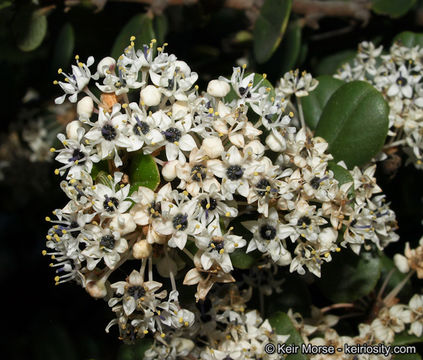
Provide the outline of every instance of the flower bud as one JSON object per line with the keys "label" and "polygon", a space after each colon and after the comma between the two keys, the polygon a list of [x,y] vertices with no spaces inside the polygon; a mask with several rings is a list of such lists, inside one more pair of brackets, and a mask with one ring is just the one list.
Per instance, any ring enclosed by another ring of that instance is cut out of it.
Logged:
{"label": "flower bud", "polygon": [[230,91],[230,85],[226,82],[222,80],[211,80],[208,85],[207,88],[207,93],[211,95],[212,96],[219,97],[223,97],[227,95]]}
{"label": "flower bud", "polygon": [[201,148],[201,149],[208,157],[212,159],[220,157],[220,155],[224,152],[224,148],[221,139],[215,136],[210,136],[212,137],[205,138],[202,143]]}
{"label": "flower bud", "polygon": [[89,294],[91,296],[94,298],[98,299],[103,298],[107,295],[107,290],[105,284],[105,280],[101,279],[97,281],[89,281],[86,286],[86,290]]}
{"label": "flower bud", "polygon": [[178,166],[179,161],[177,160],[173,160],[166,163],[165,163],[162,169],[162,174],[163,178],[167,181],[171,181],[175,179],[177,174],[176,169],[177,164]]}
{"label": "flower bud", "polygon": [[161,94],[159,90],[153,85],[149,85],[142,89],[140,95],[142,100],[146,106],[158,106],[161,100]]}
{"label": "flower bud", "polygon": [[82,126],[82,123],[78,120],[74,120],[67,124],[66,129],[66,134],[68,139],[75,140],[77,141],[78,139],[78,128],[79,130]]}
{"label": "flower bud", "polygon": [[338,235],[337,231],[330,227],[328,227],[323,229],[320,233],[318,237],[322,248],[327,249],[329,249],[331,246],[336,240]]}
{"label": "flower bud", "polygon": [[228,133],[228,129],[225,121],[218,119],[220,120],[215,120],[213,123],[213,127],[218,133],[222,134],[226,134]]}
{"label": "flower bud", "polygon": [[114,68],[116,64],[116,62],[114,58],[110,57],[104,57],[98,64],[97,69],[97,73],[101,76],[103,77],[106,76],[106,72],[107,70],[112,71]]}
{"label": "flower bud", "polygon": [[120,235],[124,235],[132,232],[136,229],[136,225],[132,216],[133,215],[127,214],[122,214],[114,217],[111,221],[109,227],[114,230],[119,231]]}
{"label": "flower bud", "polygon": [[182,338],[178,337],[180,338],[173,338],[171,341],[170,346],[176,350],[178,356],[186,356],[192,351],[195,346],[194,342],[188,339]]}
{"label": "flower bud", "polygon": [[133,254],[134,258],[139,259],[143,259],[147,258],[151,255],[152,251],[152,246],[145,240],[138,240],[133,246]]}
{"label": "flower bud", "polygon": [[265,151],[265,148],[263,144],[258,140],[252,140],[254,141],[250,141],[245,147],[245,152],[249,154],[251,151],[251,155],[253,155],[259,157],[263,155]]}
{"label": "flower bud", "polygon": [[409,267],[408,261],[406,257],[400,254],[395,254],[393,258],[395,265],[401,273],[405,273],[409,272],[410,268]]}
{"label": "flower bud", "polygon": [[94,109],[94,104],[92,99],[90,96],[86,96],[77,102],[77,113],[82,120],[88,120],[91,116]]}
{"label": "flower bud", "polygon": [[291,254],[287,251],[285,254],[281,254],[281,255],[277,262],[276,263],[281,266],[285,266],[290,264],[292,260]]}
{"label": "flower bud", "polygon": [[231,134],[228,136],[229,140],[231,143],[239,148],[243,148],[245,144],[244,137],[241,133],[234,133],[236,134]]}
{"label": "flower bud", "polygon": [[268,135],[265,140],[266,143],[272,151],[276,152],[280,152],[286,149],[286,144],[283,138],[279,139],[272,133]]}

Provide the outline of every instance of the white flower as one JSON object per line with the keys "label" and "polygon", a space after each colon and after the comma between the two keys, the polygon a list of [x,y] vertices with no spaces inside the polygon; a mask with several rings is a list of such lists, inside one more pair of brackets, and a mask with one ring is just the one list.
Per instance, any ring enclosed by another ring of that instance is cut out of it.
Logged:
{"label": "white flower", "polygon": [[76,102],[78,93],[84,90],[88,84],[91,78],[91,73],[89,67],[94,63],[94,59],[91,55],[87,60],[87,64],[80,62],[78,56],[75,57],[77,65],[72,65],[72,74],[66,74],[60,68],[58,71],[59,74],[63,74],[65,77],[65,82],[57,82],[65,93],[64,95],[55,99],[55,104],[62,104],[68,94],[69,95],[69,99],[72,103]]}
{"label": "white flower", "polygon": [[153,85],[149,85],[147,86],[141,90],[140,96],[142,101],[143,101],[146,106],[155,106],[160,104],[161,98],[161,94],[159,90],[154,86]]}
{"label": "white flower", "polygon": [[212,96],[218,97],[222,97],[226,96],[229,92],[230,90],[230,86],[227,82],[220,80],[211,80],[208,85],[207,88],[207,93],[211,95]]}

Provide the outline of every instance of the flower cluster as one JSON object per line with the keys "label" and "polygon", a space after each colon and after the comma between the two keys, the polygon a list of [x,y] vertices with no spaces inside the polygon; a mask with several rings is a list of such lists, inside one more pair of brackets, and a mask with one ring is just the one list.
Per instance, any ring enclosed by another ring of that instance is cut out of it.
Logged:
{"label": "flower cluster", "polygon": [[[382,249],[391,242],[397,240],[395,215],[386,202],[374,178],[375,167],[348,170],[336,164],[351,180],[340,185],[330,166],[331,155],[326,152],[328,145],[322,138],[314,138],[304,125],[302,112],[297,100],[316,87],[317,83],[308,73],[288,72],[274,90],[264,75],[245,73],[245,67],[234,68],[231,76],[210,81],[206,92],[200,93],[195,81],[199,78],[186,63],[167,53],[153,42],[136,51],[133,37],[131,43],[117,60],[108,57],[101,60],[91,76],[92,57],[84,64],[76,57],[77,64],[62,82],[55,81],[66,93],[55,101],[60,104],[66,97],[77,104],[78,118],[67,125],[66,134],[58,134],[62,149],[51,149],[61,166],[54,172],[65,177],[60,186],[70,200],[65,207],[54,211],[55,219],[45,218],[53,224],[48,233],[46,254],[56,261],[50,265],[57,268],[56,284],[75,279],[94,297],[106,299],[117,317],[109,325],[118,324],[121,339],[132,341],[151,333],[158,345],[149,352],[152,359],[163,351],[168,356],[178,356],[192,346],[186,338],[199,331],[210,336],[209,347],[197,354],[201,359],[222,359],[231,351],[238,351],[248,358],[254,358],[273,334],[270,325],[255,312],[234,311],[232,304],[215,316],[215,321],[197,330],[195,310],[179,300],[177,280],[183,278],[184,285],[197,285],[196,300],[202,304],[215,283],[234,283],[232,254],[252,253],[261,265],[289,266],[291,272],[320,274],[322,264],[331,260],[331,254],[349,246],[355,253],[375,247]],[[126,279],[117,279],[115,269],[127,269],[129,264],[131,268]],[[102,95],[98,99],[89,87],[92,79]],[[208,334],[207,326],[216,326],[216,322],[222,324],[214,332]],[[164,289],[164,285],[162,278],[169,279],[171,291]],[[80,92],[86,95],[77,102]]]}
{"label": "flower cluster", "polygon": [[[340,348],[343,349],[345,344],[350,346],[357,345],[363,345],[368,346],[384,344],[389,345],[393,344],[395,335],[403,332],[420,337],[423,333],[423,295],[415,294],[410,300],[407,305],[399,303],[389,307],[387,306],[381,308],[374,320],[369,323],[360,323],[358,326],[358,336],[342,336],[333,328],[337,325],[340,318],[334,315],[326,314],[323,309],[312,308],[311,318],[303,319],[302,315],[298,313],[294,313],[290,310],[288,314],[305,343],[320,346],[332,346],[336,349]],[[349,358],[344,351],[336,351],[334,355],[321,354],[310,356],[310,360],[337,359],[345,359]],[[386,359],[388,354],[381,353],[379,354],[361,354],[356,358],[362,360],[378,360]]]}
{"label": "flower cluster", "polygon": [[401,146],[408,155],[410,160],[418,169],[423,168],[423,124],[421,120],[423,116],[423,83],[421,74],[423,67],[422,59],[423,49],[418,46],[411,48],[402,46],[400,42],[394,43],[389,50],[388,54],[384,54],[382,46],[376,47],[372,42],[362,42],[359,46],[357,55],[351,62],[344,65],[335,77],[346,81],[359,80],[367,81],[382,93],[390,107],[388,140],[384,148],[385,153],[390,154],[396,147]]}

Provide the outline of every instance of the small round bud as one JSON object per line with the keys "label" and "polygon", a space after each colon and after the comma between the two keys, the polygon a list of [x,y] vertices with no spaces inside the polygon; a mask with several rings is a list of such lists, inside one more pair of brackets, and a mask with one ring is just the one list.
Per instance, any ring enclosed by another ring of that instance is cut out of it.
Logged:
{"label": "small round bud", "polygon": [[393,258],[395,265],[401,273],[408,273],[410,269],[409,266],[408,261],[406,257],[400,254],[395,254]]}
{"label": "small round bud", "polygon": [[142,89],[140,95],[142,100],[146,106],[156,106],[160,103],[161,99],[161,94],[159,90],[153,85],[149,85]]}
{"label": "small round bud", "polygon": [[67,124],[66,129],[66,134],[68,139],[77,140],[78,140],[78,128],[79,130],[82,126],[82,123],[78,120],[74,120]]}
{"label": "small round bud", "polygon": [[109,226],[120,233],[120,235],[125,235],[132,232],[136,230],[136,225],[132,216],[133,215],[127,214],[121,214],[119,215],[114,217],[111,221]]}
{"label": "small round bud", "polygon": [[79,115],[80,119],[88,120],[91,116],[93,112],[94,108],[94,104],[92,99],[90,96],[86,96],[77,102],[77,114]]}
{"label": "small round bud", "polygon": [[268,135],[265,140],[266,143],[272,151],[276,152],[280,152],[286,149],[286,145],[285,140],[281,137],[282,138],[278,138],[272,133]]}
{"label": "small round bud", "polygon": [[147,258],[151,255],[152,251],[152,246],[146,241],[148,240],[138,240],[133,246],[133,254],[134,258],[139,259],[143,259]]}
{"label": "small round bud", "polygon": [[226,134],[228,133],[228,129],[226,124],[227,123],[221,120],[215,120],[213,123],[213,128],[220,134]]}
{"label": "small round bud", "polygon": [[213,136],[206,138],[202,141],[201,149],[208,157],[212,159],[220,157],[220,155],[224,152],[224,148],[221,139],[217,137]]}
{"label": "small round bud", "polygon": [[318,237],[321,245],[321,248],[329,249],[334,242],[336,241],[338,235],[337,231],[330,227],[328,227],[323,229],[320,233]]}
{"label": "small round bud", "polygon": [[86,286],[86,290],[89,294],[91,296],[94,298],[98,299],[103,298],[107,295],[107,291],[104,280],[99,280],[97,281],[89,281]]}
{"label": "small round bud", "polygon": [[265,150],[265,148],[263,144],[258,140],[255,140],[251,141],[245,146],[244,153],[249,153],[250,151],[253,155],[257,156],[261,156],[264,154]]}
{"label": "small round bud", "polygon": [[173,160],[166,163],[165,163],[162,169],[162,174],[163,178],[167,181],[171,181],[175,179],[177,175],[176,170],[176,166],[178,165],[179,161],[177,160]]}
{"label": "small round bud", "polygon": [[106,71],[112,71],[114,68],[116,64],[116,60],[111,57],[105,57],[98,63],[97,70],[98,74],[103,77],[106,76]]}
{"label": "small round bud", "polygon": [[208,85],[207,88],[207,93],[211,95],[212,96],[219,97],[223,97],[227,95],[230,91],[230,85],[226,82],[222,80],[211,80]]}
{"label": "small round bud", "polygon": [[281,266],[285,266],[290,264],[292,262],[292,258],[290,253],[288,251],[284,254],[282,254],[276,263]]}

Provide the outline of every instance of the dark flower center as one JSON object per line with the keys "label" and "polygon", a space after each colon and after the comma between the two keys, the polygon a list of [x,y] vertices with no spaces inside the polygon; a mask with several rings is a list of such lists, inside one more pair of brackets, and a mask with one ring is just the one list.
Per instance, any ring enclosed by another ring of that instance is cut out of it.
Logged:
{"label": "dark flower center", "polygon": [[297,225],[301,226],[305,225],[304,224],[308,226],[309,225],[311,224],[311,219],[309,217],[305,216],[304,216],[300,218],[299,218],[297,222]]}
{"label": "dark flower center", "polygon": [[213,250],[220,252],[220,250],[224,249],[224,241],[220,240],[221,241],[218,241],[215,240],[211,242],[211,247],[212,245]]}
{"label": "dark flower center", "polygon": [[403,77],[400,75],[397,79],[396,81],[397,85],[401,86],[402,87],[407,85],[408,83],[407,79]]}
{"label": "dark flower center", "polygon": [[188,224],[188,215],[184,214],[177,214],[173,219],[173,225],[176,230],[184,231],[187,228]]}
{"label": "dark flower center", "polygon": [[266,224],[260,227],[260,234],[263,239],[268,240],[273,240],[276,236],[276,228],[270,225]]}
{"label": "dark flower center", "polygon": [[173,143],[180,140],[181,136],[181,133],[179,129],[175,128],[170,128],[163,132],[162,132],[166,139],[168,141]]}
{"label": "dark flower center", "polygon": [[228,167],[226,172],[227,176],[230,180],[236,180],[240,179],[243,175],[243,169],[238,165],[232,165]]}
{"label": "dark flower center", "polygon": [[106,235],[102,237],[100,241],[100,246],[109,249],[113,249],[115,245],[116,240],[115,239],[113,235]]}
{"label": "dark flower center", "polygon": [[161,206],[160,202],[153,201],[150,205],[149,211],[151,215],[153,218],[157,218],[160,217],[161,213]]}
{"label": "dark flower center", "polygon": [[193,181],[195,181],[199,182],[205,179],[206,178],[206,174],[205,169],[207,168],[203,165],[196,165],[192,167],[191,172],[191,177]]}
{"label": "dark flower center", "polygon": [[311,187],[317,190],[319,188],[321,180],[319,177],[314,177],[310,182]]}
{"label": "dark flower center", "polygon": [[73,162],[78,161],[84,158],[85,157],[84,153],[79,150],[80,149],[75,149],[73,152],[72,156],[69,160],[69,162]]}
{"label": "dark flower center", "polygon": [[135,116],[135,119],[137,123],[133,128],[133,132],[137,135],[140,135],[141,133],[145,135],[150,131],[150,127],[147,122],[142,121],[141,122],[137,116]]}
{"label": "dark flower center", "polygon": [[77,238],[80,233],[80,230],[73,230],[71,229],[79,228],[79,224],[75,221],[72,221],[69,227],[71,234],[74,238]]}
{"label": "dark flower center", "polygon": [[263,178],[257,183],[256,188],[257,192],[259,196],[263,196],[268,192],[270,191],[270,187],[271,187],[270,183],[267,179]]}
{"label": "dark flower center", "polygon": [[108,212],[112,212],[116,210],[114,209],[117,208],[119,204],[119,200],[114,197],[111,197],[105,196],[105,201],[104,199],[103,205],[104,209]]}
{"label": "dark flower center", "polygon": [[201,201],[200,203],[203,209],[206,210],[212,211],[216,209],[217,205],[217,201],[211,197],[208,202],[206,198],[202,200]]}
{"label": "dark flower center", "polygon": [[106,141],[111,141],[116,138],[117,132],[116,134],[116,129],[111,125],[109,124],[107,124],[103,126],[101,130],[101,133],[104,139],[108,140]]}
{"label": "dark flower center", "polygon": [[141,286],[137,285],[135,286],[130,286],[127,290],[128,295],[132,297],[136,300],[144,296],[146,292],[145,293],[145,289]]}

